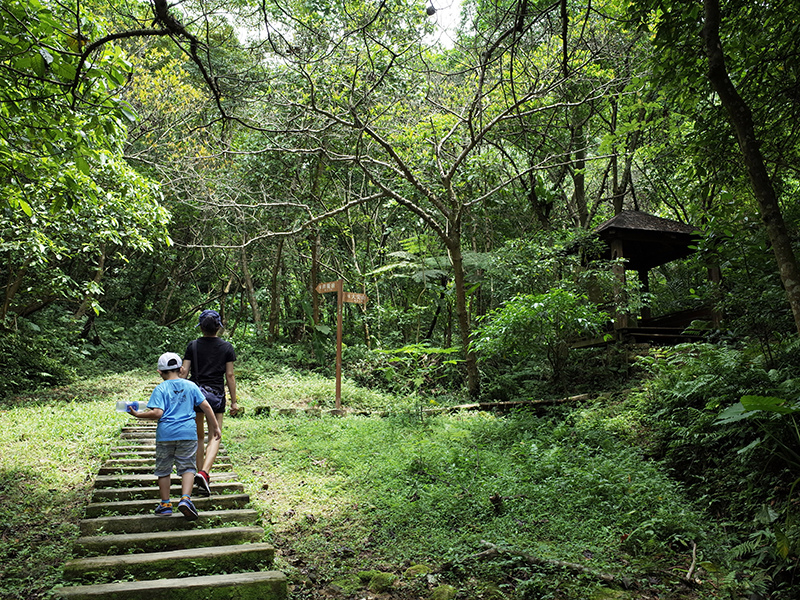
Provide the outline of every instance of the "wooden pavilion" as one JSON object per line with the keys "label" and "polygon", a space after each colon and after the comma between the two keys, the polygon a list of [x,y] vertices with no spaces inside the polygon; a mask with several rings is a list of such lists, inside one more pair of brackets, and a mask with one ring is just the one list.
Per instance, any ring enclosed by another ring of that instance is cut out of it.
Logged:
{"label": "wooden pavilion", "polygon": [[[598,226],[594,232],[603,243],[600,257],[608,260],[625,259],[614,267],[618,282],[615,289],[617,300],[623,292],[626,271],[631,270],[637,273],[643,291],[649,291],[649,271],[657,267],[688,256],[694,252],[699,239],[699,231],[690,225],[638,211],[624,211]],[[674,343],[690,340],[697,337],[684,333],[687,326],[694,320],[703,318],[716,320],[710,309],[691,310],[653,318],[646,306],[637,322],[636,316],[620,313],[615,315],[614,330],[615,338],[658,343]],[[718,275],[718,269],[710,269],[712,279]]]}

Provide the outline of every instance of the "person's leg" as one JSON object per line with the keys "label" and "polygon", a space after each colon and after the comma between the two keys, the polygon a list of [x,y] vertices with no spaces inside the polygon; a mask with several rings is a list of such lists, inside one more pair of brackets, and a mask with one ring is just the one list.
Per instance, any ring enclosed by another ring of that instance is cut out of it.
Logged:
{"label": "person's leg", "polygon": [[182,495],[178,504],[178,509],[184,516],[188,520],[193,521],[198,519],[199,515],[197,510],[191,500],[191,493],[194,482],[195,474],[193,471],[185,471],[181,477]]}
{"label": "person's leg", "polygon": [[172,514],[172,505],[170,501],[170,493],[171,473],[173,465],[173,454],[170,442],[156,442],[155,474],[157,478],[160,498],[160,501],[155,510],[155,515],[167,516]]}
{"label": "person's leg", "polygon": [[161,500],[167,502],[170,500],[170,476],[163,476],[158,478],[158,484],[160,495]]}
{"label": "person's leg", "polygon": [[[211,493],[210,480],[210,472],[220,448],[221,443],[221,439],[212,439],[208,441],[204,460],[202,466],[198,471],[194,479],[198,495],[209,497]],[[224,413],[215,413],[215,417],[221,432]]]}
{"label": "person's leg", "polygon": [[155,510],[155,514],[158,516],[167,516],[172,514],[172,505],[170,501],[170,476],[158,477],[158,485],[161,499]]}
{"label": "person's leg", "polygon": [[198,444],[196,456],[196,467],[198,471],[202,469],[204,464],[205,446],[205,416],[203,412],[196,413],[196,418],[197,438]]}
{"label": "person's leg", "polygon": [[[219,451],[221,443],[221,439],[209,439],[205,454],[205,458],[202,462],[201,470],[207,474],[209,474]],[[215,413],[215,415],[220,432],[222,431],[224,413]],[[199,459],[197,464],[200,464]]]}
{"label": "person's leg", "polygon": [[192,492],[192,488],[194,483],[195,472],[191,471],[186,471],[188,472],[183,473],[181,477],[182,496],[186,496],[190,497]]}
{"label": "person's leg", "polygon": [[191,500],[191,494],[195,476],[196,455],[197,449],[200,445],[195,439],[177,442],[175,461],[177,471],[181,479],[181,490],[182,494],[178,505],[178,509],[184,516],[188,520],[196,520],[199,516],[197,511]]}

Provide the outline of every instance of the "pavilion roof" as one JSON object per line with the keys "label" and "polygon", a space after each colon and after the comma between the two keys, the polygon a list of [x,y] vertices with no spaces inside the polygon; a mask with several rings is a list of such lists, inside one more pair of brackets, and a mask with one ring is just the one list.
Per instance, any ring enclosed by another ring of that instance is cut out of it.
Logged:
{"label": "pavilion roof", "polygon": [[595,233],[607,244],[602,258],[611,259],[611,241],[621,241],[623,257],[627,259],[627,268],[634,270],[647,270],[687,256],[694,252],[694,245],[699,241],[699,231],[690,225],[677,221],[660,217],[639,211],[624,211],[595,228]]}

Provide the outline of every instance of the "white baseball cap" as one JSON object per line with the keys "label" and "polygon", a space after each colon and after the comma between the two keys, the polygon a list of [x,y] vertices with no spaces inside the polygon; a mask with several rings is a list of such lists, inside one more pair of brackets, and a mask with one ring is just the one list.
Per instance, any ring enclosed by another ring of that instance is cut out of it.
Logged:
{"label": "white baseball cap", "polygon": [[182,365],[182,361],[179,355],[171,352],[168,352],[161,355],[158,360],[158,371],[167,371],[180,368]]}

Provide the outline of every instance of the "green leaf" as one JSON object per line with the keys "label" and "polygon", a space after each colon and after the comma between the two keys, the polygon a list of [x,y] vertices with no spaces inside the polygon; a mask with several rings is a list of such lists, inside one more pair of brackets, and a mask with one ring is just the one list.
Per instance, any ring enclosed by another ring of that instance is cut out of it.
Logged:
{"label": "green leaf", "polygon": [[[34,73],[40,77],[43,77],[46,73],[47,67],[52,61],[52,56],[45,51],[41,50],[40,51],[20,58],[16,61],[15,66],[19,69],[25,69],[30,68]],[[49,61],[45,57],[49,57]]]}
{"label": "green leaf", "polygon": [[79,155],[76,158],[76,165],[81,172],[86,175],[89,175],[90,171],[90,166],[87,160],[83,156]]}
{"label": "green leaf", "polygon": [[54,60],[53,56],[45,49],[43,48],[39,48],[38,52],[44,61],[48,66],[52,64]]}
{"label": "green leaf", "polygon": [[32,209],[30,205],[23,199],[19,199],[19,206],[28,217],[32,217]]}
{"label": "green leaf", "polygon": [[110,72],[110,76],[113,81],[119,85],[123,85],[125,83],[127,75],[126,72],[116,68],[112,68]]}
{"label": "green leaf", "polygon": [[791,549],[791,543],[788,537],[780,528],[776,527],[775,529],[776,545],[778,553],[783,557],[781,558],[787,559],[790,553]]}
{"label": "green leaf", "polygon": [[771,507],[767,505],[763,505],[755,517],[754,520],[758,523],[765,525],[770,524],[774,522],[779,518],[779,514]]}
{"label": "green leaf", "polygon": [[53,72],[63,80],[66,81],[70,81],[74,79],[76,72],[76,67],[69,62],[59,61],[52,66]]}
{"label": "green leaf", "polygon": [[129,109],[123,106],[124,107],[120,107],[120,110],[125,117],[132,123],[136,122],[138,117],[137,116],[133,109]]}
{"label": "green leaf", "polygon": [[755,440],[749,444],[745,447],[738,450],[737,449],[737,454],[741,455],[759,446],[760,445],[762,440],[760,438]]}
{"label": "green leaf", "polygon": [[752,396],[742,396],[741,403],[746,411],[762,411],[773,412],[783,414],[788,414],[800,412],[800,408],[797,408],[796,405],[787,406],[787,401],[781,398],[774,397]]}
{"label": "green leaf", "polygon": [[376,269],[370,271],[365,275],[369,276],[378,275],[402,267],[407,266],[407,263],[392,263],[394,264],[385,265]]}
{"label": "green leaf", "polygon": [[749,417],[744,407],[741,402],[739,402],[729,407],[720,413],[714,423],[716,425],[724,425],[740,421]]}

